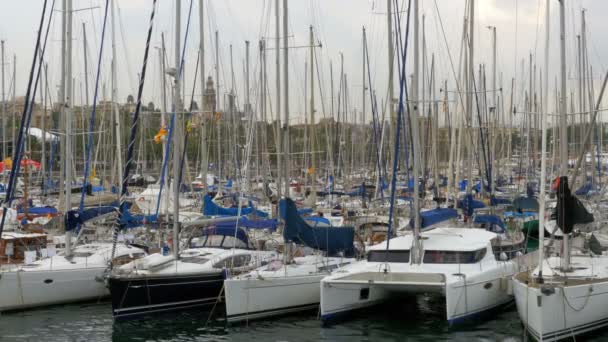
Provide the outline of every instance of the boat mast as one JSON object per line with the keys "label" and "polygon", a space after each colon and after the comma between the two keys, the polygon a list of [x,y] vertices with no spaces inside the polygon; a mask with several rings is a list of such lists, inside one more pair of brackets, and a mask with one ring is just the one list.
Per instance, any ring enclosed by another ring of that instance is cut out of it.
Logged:
{"label": "boat mast", "polygon": [[[220,93],[219,70],[219,33],[216,29],[215,34],[215,57],[216,85],[216,105],[214,109],[214,115],[216,114],[215,112],[219,112],[220,104]],[[223,118],[220,117],[216,119],[217,123],[217,157],[216,164],[218,176],[219,183],[217,189],[217,193],[221,194],[222,167],[221,158],[221,122]]]}
{"label": "boat mast", "polygon": [[181,59],[180,55],[181,23],[181,0],[176,0],[175,45],[175,61],[174,90],[174,110],[175,116],[173,138],[173,179],[172,183],[173,187],[173,248],[173,255],[176,259],[179,258],[179,207],[179,192],[180,188],[179,179],[180,169],[181,143],[183,138],[181,134],[181,124],[180,115],[182,114],[180,96],[180,65]]}
{"label": "boat mast", "polygon": [[490,110],[491,117],[492,123],[491,129],[493,130],[491,139],[490,177],[490,198],[494,197],[494,191],[496,180],[497,171],[495,150],[496,148],[496,139],[497,133],[496,126],[498,111],[497,97],[496,76],[496,50],[497,46],[496,35],[496,26],[490,27],[492,34],[492,106]]}
{"label": "boat mast", "polygon": [[[414,110],[410,111],[411,119],[411,126],[413,145],[413,154],[414,158],[413,165],[414,189],[414,241],[412,257],[412,263],[417,264],[421,263],[422,249],[421,242],[419,238],[421,224],[419,212],[420,205],[419,192],[420,166],[421,160],[420,156],[419,125],[418,93],[419,77],[419,0],[414,0],[414,72],[412,82],[412,99],[414,106]],[[405,64],[401,66],[405,69]]]}
{"label": "boat mast", "polygon": [[[72,0],[67,0],[66,17],[66,52],[66,73],[65,80],[66,89],[65,93],[66,99],[64,115],[66,125],[65,168],[65,212],[68,212],[71,208],[71,193],[72,171],[72,108],[73,104],[72,91],[73,86],[72,79],[72,14],[73,16]],[[71,256],[71,231],[66,231],[65,238],[65,256],[67,257]]]}
{"label": "boat mast", "polygon": [[[394,137],[397,119],[396,114],[393,109],[394,89],[394,43],[392,31],[393,27],[392,14],[392,0],[387,0],[387,25],[388,61],[388,99],[387,104],[389,112],[390,122],[390,137]],[[391,156],[393,152],[389,147],[389,160],[391,160],[390,156]],[[417,41],[417,32],[418,28],[416,26],[415,31],[416,39]],[[416,5],[416,11],[418,11],[418,7]],[[397,155],[392,157],[397,158]],[[417,5],[417,0],[415,0],[415,1]]]}
{"label": "boat mast", "polygon": [[283,66],[284,78],[284,120],[283,124],[284,136],[284,170],[285,176],[284,183],[285,195],[289,197],[289,185],[290,171],[289,158],[290,148],[289,144],[290,140],[289,135],[289,81],[288,64],[289,60],[288,53],[288,36],[289,32],[288,25],[288,0],[283,0],[283,42],[284,46],[283,48],[284,62]]}
{"label": "boat mast", "polygon": [[[361,133],[365,132],[365,124],[366,102],[366,89],[367,91],[366,82],[366,30],[364,26],[362,29],[362,95],[361,128]],[[365,158],[366,148],[361,148],[361,155],[360,166],[362,170],[365,168]]]}
{"label": "boat mast", "polygon": [[[560,4],[560,58],[561,64],[560,68],[561,84],[560,119],[560,157],[561,163],[560,172],[560,176],[567,176],[568,167],[567,152],[567,115],[566,111],[567,107],[566,78],[566,61],[565,38],[565,0],[559,0]],[[570,261],[569,238],[568,234],[564,234],[563,239],[563,251],[562,271],[570,271]]]}
{"label": "boat mast", "polygon": [[281,167],[282,169],[281,158],[281,145],[280,141],[282,141],[281,136],[282,131],[280,115],[281,109],[281,83],[280,60],[280,0],[276,0],[275,7],[275,47],[276,51],[275,56],[276,92],[276,111],[277,123],[276,121],[277,143],[276,147],[277,175],[278,177],[275,183],[277,184],[277,194],[280,199],[283,192],[281,190],[282,186],[281,182],[282,176]]}
{"label": "boat mast", "polygon": [[206,127],[205,123],[206,119],[204,113],[206,107],[205,98],[205,83],[206,79],[205,74],[205,53],[204,30],[204,0],[199,0],[199,33],[200,45],[199,44],[200,51],[200,64],[201,102],[200,106],[201,120],[200,130],[201,138],[201,150],[202,156],[201,161],[201,165],[203,188],[204,193],[207,194],[207,179],[208,163],[207,144]]}
{"label": "boat mast", "polygon": [[310,124],[310,150],[312,154],[311,157],[311,170],[310,174],[311,180],[311,188],[312,204],[316,203],[316,193],[315,189],[316,179],[316,149],[315,120],[315,114],[314,81],[314,70],[315,72],[314,63],[314,38],[313,27],[311,24],[310,29],[310,115],[311,119]]}
{"label": "boat mast", "polygon": [[6,146],[7,142],[6,137],[6,108],[5,85],[5,40],[0,40],[1,48],[1,76],[2,90],[1,88],[2,94],[2,123],[1,121],[2,127],[2,157],[3,159],[7,157],[7,151]]}
{"label": "boat mast", "polygon": [[[471,189],[473,181],[472,177],[473,153],[474,138],[472,133],[473,126],[472,111],[473,109],[472,96],[474,77],[474,17],[475,1],[471,0],[469,4],[469,18],[468,22],[469,26],[468,40],[469,44],[468,67],[467,73],[466,113],[469,117],[469,130],[471,134],[469,134],[470,143],[467,148],[467,152],[469,156],[468,175],[467,189],[466,193],[471,195]],[[485,187],[481,178],[481,188]]]}
{"label": "boat mast", "polygon": [[542,108],[543,108],[541,120],[542,137],[541,146],[541,159],[539,205],[539,244],[538,248],[539,258],[539,269],[537,281],[539,283],[543,283],[542,275],[544,254],[544,232],[545,210],[545,193],[546,171],[546,159],[545,155],[546,147],[546,142],[547,126],[546,122],[548,111],[548,70],[549,60],[550,14],[550,0],[546,0],[545,27],[545,51],[544,62],[545,68],[543,78],[542,95]]}
{"label": "boat mast", "polygon": [[111,21],[112,59],[111,81],[112,85],[111,96],[112,109],[113,109],[116,126],[115,125],[116,145],[116,152],[115,159],[117,163],[118,184],[122,185],[123,182],[122,177],[122,173],[123,167],[121,155],[122,155],[121,136],[121,123],[119,110],[117,100],[117,66],[115,28],[115,4],[114,0],[111,0]]}

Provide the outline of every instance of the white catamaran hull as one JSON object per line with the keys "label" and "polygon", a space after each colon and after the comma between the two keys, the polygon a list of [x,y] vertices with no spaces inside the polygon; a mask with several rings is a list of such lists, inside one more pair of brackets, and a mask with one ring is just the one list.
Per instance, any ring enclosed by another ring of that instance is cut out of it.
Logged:
{"label": "white catamaran hull", "polygon": [[465,283],[464,277],[457,281],[445,283],[446,276],[438,273],[394,273],[369,272],[356,274],[351,277],[323,279],[321,283],[321,318],[325,321],[331,321],[332,319],[355,310],[379,304],[388,300],[396,294],[438,293],[445,297],[446,317],[450,324],[455,323],[473,316],[509,303],[513,298],[508,291],[508,279],[500,274],[492,272],[468,278]]}

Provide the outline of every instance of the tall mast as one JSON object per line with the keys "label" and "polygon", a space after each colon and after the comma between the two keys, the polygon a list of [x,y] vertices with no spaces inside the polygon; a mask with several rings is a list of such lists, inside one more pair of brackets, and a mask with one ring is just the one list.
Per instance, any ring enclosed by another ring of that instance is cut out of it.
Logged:
{"label": "tall mast", "polygon": [[[394,138],[394,134],[396,122],[396,117],[393,109],[394,89],[393,84],[394,86],[394,43],[392,31],[393,26],[392,17],[392,0],[387,0],[387,14],[388,58],[388,99],[387,104],[389,113],[390,123],[390,134],[391,138]],[[389,148],[389,156],[394,152]],[[415,28],[415,34],[417,38],[417,28]],[[419,0],[415,0],[416,3]],[[393,156],[396,158],[398,156]],[[416,5],[416,9],[418,8]],[[417,18],[414,20],[418,20]]]}
{"label": "tall mast", "polygon": [[[469,4],[469,31],[468,38],[469,36],[469,49],[467,77],[467,82],[468,80],[466,97],[467,106],[465,114],[469,116],[470,129],[472,129],[473,120],[472,119],[472,108],[473,110],[472,96],[474,77],[474,17],[475,1],[471,0]],[[473,148],[473,134],[469,134],[470,143],[467,149],[469,156],[468,178],[467,187],[467,194],[470,194],[473,181],[472,176]],[[481,184],[482,189],[484,187],[482,179]]]}
{"label": "tall mast", "polygon": [[545,68],[543,76],[542,111],[544,117],[541,118],[542,135],[541,148],[541,172],[539,200],[539,269],[538,278],[542,284],[542,274],[544,254],[544,237],[545,203],[546,162],[545,152],[546,150],[546,136],[547,126],[546,122],[548,111],[548,77],[550,30],[550,0],[546,0],[545,27],[545,51],[544,62]]}
{"label": "tall mast", "polygon": [[[219,34],[217,30],[215,32],[215,52],[216,56],[215,60],[216,82],[216,107],[213,109],[217,112],[219,112],[220,104],[220,93],[219,70]],[[218,179],[220,183],[218,186],[218,193],[221,193],[222,166],[221,145],[221,123],[222,119],[221,117],[215,121],[217,121],[217,128],[216,126],[217,134],[217,157],[216,164],[218,175]]]}
{"label": "tall mast", "polygon": [[[367,91],[366,84],[366,30],[364,26],[362,29],[362,103],[361,120],[362,134],[365,134],[364,129],[365,125],[366,109],[366,89]],[[361,148],[361,167],[364,168],[365,166],[365,158],[366,148]]]}
{"label": "tall mast", "polygon": [[173,254],[175,258],[179,258],[179,192],[180,186],[179,182],[180,168],[181,144],[183,138],[181,134],[181,113],[182,115],[180,96],[180,69],[181,59],[180,55],[181,23],[181,0],[176,0],[176,5],[175,39],[175,61],[174,88],[174,110],[175,116],[173,138],[173,197]]}
{"label": "tall mast", "polygon": [[[560,68],[561,84],[560,119],[560,159],[561,163],[560,172],[560,176],[567,176],[568,167],[567,152],[567,111],[566,74],[566,52],[565,45],[566,39],[565,34],[565,0],[560,0],[560,58],[561,64]],[[563,239],[563,257],[562,268],[566,271],[570,269],[570,261],[569,238],[568,234],[564,234]]]}
{"label": "tall mast", "polygon": [[88,69],[87,48],[87,39],[85,23],[83,21],[82,25],[83,31],[83,42],[84,46],[83,49],[84,59],[84,63],[85,93],[85,102],[87,108],[89,105],[89,98],[88,77]]}
{"label": "tall mast", "polygon": [[290,148],[289,144],[290,140],[289,135],[289,82],[288,63],[289,59],[288,54],[289,51],[288,46],[288,37],[289,33],[288,26],[288,0],[283,0],[283,48],[284,62],[283,66],[284,76],[284,120],[283,124],[284,130],[284,171],[285,175],[284,184],[285,195],[289,197],[289,185],[290,171],[289,158]]}
{"label": "tall mast", "polygon": [[316,193],[315,189],[316,179],[316,147],[315,124],[315,113],[314,82],[314,38],[313,27],[311,24],[310,29],[310,115],[311,119],[310,126],[310,140],[311,162],[312,172],[310,173],[311,179],[311,193],[313,201],[312,200],[313,205],[316,201]]}
{"label": "tall mast", "polygon": [[200,43],[199,47],[200,51],[200,80],[201,92],[200,101],[201,124],[200,128],[201,140],[201,153],[202,151],[201,165],[203,188],[204,193],[207,193],[207,173],[208,167],[207,144],[206,128],[204,110],[206,106],[205,101],[205,83],[206,79],[205,74],[205,59],[204,24],[204,0],[199,0],[199,35]]}
{"label": "tall mast", "polygon": [[116,152],[115,159],[117,163],[118,185],[123,183],[122,177],[123,177],[121,170],[123,170],[122,160],[121,155],[122,155],[121,136],[121,123],[119,110],[117,100],[117,60],[116,56],[115,17],[115,0],[111,0],[111,21],[112,29],[111,27],[112,53],[112,73],[111,77],[112,83],[111,100],[116,126],[115,125],[116,145]]}
{"label": "tall mast", "polygon": [[282,174],[281,170],[282,166],[281,161],[281,155],[280,151],[282,143],[281,121],[280,117],[281,107],[281,83],[280,60],[280,4],[281,0],[276,0],[275,7],[275,66],[276,88],[276,115],[277,123],[276,121],[277,142],[276,146],[277,174],[278,177],[276,181],[278,198],[280,198],[282,194],[281,185]]}
{"label": "tall mast", "polygon": [[[69,211],[71,208],[71,194],[72,172],[72,108],[73,104],[72,91],[73,86],[72,77],[72,17],[73,15],[72,0],[67,0],[66,19],[67,19],[66,26],[66,74],[65,78],[66,82],[66,90],[65,94],[66,98],[65,111],[66,128],[65,167],[65,212]],[[65,240],[65,256],[71,256],[71,231],[66,231]]]}
{"label": "tall mast", "polygon": [[492,33],[492,99],[492,103],[493,113],[491,110],[490,114],[492,114],[491,120],[493,124],[492,125],[492,142],[490,147],[491,149],[491,159],[490,178],[491,182],[490,187],[490,196],[493,197],[494,195],[495,179],[497,174],[496,169],[497,169],[495,151],[496,134],[497,134],[496,126],[496,122],[498,110],[497,98],[496,75],[496,49],[497,45],[496,38],[496,27],[491,27]]}
{"label": "tall mast", "polygon": [[5,84],[5,40],[0,41],[1,47],[1,76],[2,90],[1,88],[2,94],[2,123],[1,121],[2,129],[2,157],[3,159],[7,157],[7,151],[6,146],[7,142],[6,135],[6,107]]}
{"label": "tall mast", "polygon": [[[65,110],[66,104],[66,39],[67,11],[68,9],[67,0],[62,0],[62,17],[61,60],[61,82],[59,92],[59,99],[61,106],[61,116],[59,120],[60,131],[65,134],[66,124],[65,118],[66,114]],[[64,207],[64,209],[69,210],[65,205],[66,184],[65,177],[65,173],[66,159],[60,161],[60,195],[59,201]],[[67,135],[63,134],[60,137],[60,155],[65,158],[66,155],[65,150],[67,139]],[[15,143],[14,136],[15,136],[14,131],[14,111],[13,109],[12,132],[12,151],[14,152]],[[13,83],[13,89],[15,89],[15,85]]]}
{"label": "tall mast", "polygon": [[414,188],[414,243],[413,247],[414,251],[413,255],[412,262],[417,264],[421,262],[422,248],[419,238],[421,224],[419,212],[420,205],[419,192],[420,158],[419,127],[418,93],[419,67],[419,0],[414,0],[414,73],[412,82],[413,86],[412,96],[413,95],[414,110],[410,111],[411,115],[411,125],[412,137],[414,144],[413,156],[414,156],[413,166]]}

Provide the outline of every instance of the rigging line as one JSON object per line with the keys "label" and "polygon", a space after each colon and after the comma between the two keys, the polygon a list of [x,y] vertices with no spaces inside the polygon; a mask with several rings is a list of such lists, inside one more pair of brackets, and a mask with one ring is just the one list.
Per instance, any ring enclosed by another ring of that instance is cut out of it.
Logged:
{"label": "rigging line", "polygon": [[[101,35],[101,42],[97,66],[97,71],[95,85],[95,90],[93,100],[93,105],[89,125],[89,130],[86,148],[86,157],[84,175],[79,206],[79,211],[82,212],[84,208],[84,201],[87,190],[87,180],[89,176],[90,168],[91,145],[93,144],[93,136],[92,132],[95,124],[95,119],[97,107],[97,101],[99,89],[99,85],[102,62],[107,20],[109,4],[110,0],[106,0],[106,4],[105,9]],[[78,224],[77,231],[79,230],[81,224]]]}
{"label": "rigging line", "polygon": [[[2,204],[3,215],[0,221],[0,236],[3,230],[8,208],[11,204],[15,185],[17,178],[17,173],[20,166],[21,158],[21,149],[23,145],[23,139],[24,131],[29,125],[31,117],[31,113],[30,96],[32,89],[32,84],[40,47],[42,30],[47,7],[47,0],[44,0],[43,8],[38,29],[36,44],[29,77],[24,103],[16,149],[14,153],[10,176],[5,198]],[[48,37],[48,35],[52,20],[51,14],[47,27],[43,49],[39,52],[44,54]],[[31,98],[35,99],[37,87],[37,83],[41,73],[41,68],[38,68],[37,80]],[[55,0],[53,0],[50,13],[52,13],[55,5]]]}
{"label": "rigging line", "polygon": [[[139,123],[139,117],[141,109],[141,103],[146,74],[149,51],[150,42],[152,35],[157,0],[153,0],[152,9],[150,17],[145,49],[139,84],[136,106],[131,127],[130,137],[127,150],[127,156],[122,181],[120,197],[120,201],[118,218],[114,225],[113,236],[112,254],[110,265],[110,270],[112,269],[119,229],[120,230],[124,228],[123,218],[126,210],[126,199],[129,176],[132,166],[135,142]],[[98,65],[97,82],[94,100],[94,107],[91,122],[94,125],[93,116],[95,112],[98,89],[98,85],[100,70],[102,50],[100,52],[100,61]],[[103,47],[103,32],[102,34],[102,49]],[[105,18],[104,20],[104,33],[105,31]],[[106,17],[107,15],[107,6],[106,4]],[[85,183],[86,181],[86,170],[85,172]]]}

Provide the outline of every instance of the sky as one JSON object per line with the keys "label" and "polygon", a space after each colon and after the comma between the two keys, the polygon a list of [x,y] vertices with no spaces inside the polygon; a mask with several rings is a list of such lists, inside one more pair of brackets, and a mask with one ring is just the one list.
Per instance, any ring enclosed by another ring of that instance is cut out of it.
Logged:
{"label": "sky", "polygon": [[[334,103],[336,103],[341,71],[346,75],[349,111],[360,111],[362,106],[362,27],[366,28],[372,84],[380,103],[386,101],[388,85],[387,0],[289,0],[289,96],[291,122],[303,122],[308,96],[305,67],[309,54],[309,26],[313,26],[315,37],[316,57],[315,84],[315,106],[317,119],[331,116],[331,75],[334,80]],[[261,38],[267,39],[267,57],[268,87],[272,117],[277,114],[275,99],[275,0],[194,0],[185,52],[184,77],[186,104],[192,96],[200,103],[200,80],[192,93],[199,42],[199,5],[204,2],[204,54],[205,76],[215,76],[215,31],[219,37],[220,95],[234,89],[241,107],[245,97],[245,41],[250,41],[250,92],[252,106],[259,106],[259,77],[260,63],[258,43]],[[497,31],[497,69],[503,84],[503,96],[508,99],[512,77],[516,83],[514,102],[520,105],[531,74],[528,62],[531,53],[538,71],[549,68],[550,88],[554,88],[559,66],[559,1],[550,0],[550,66],[544,66],[545,16],[545,0],[477,0],[475,11],[475,65],[485,64],[489,74],[492,48],[489,26],[495,26]],[[448,89],[454,90],[461,52],[462,31],[466,0],[420,0],[420,13],[424,18],[425,38],[428,64],[435,55],[437,82],[448,81]],[[0,39],[5,40],[6,96],[11,96],[13,59],[16,54],[16,96],[25,94],[43,2],[39,0],[16,1],[2,0],[0,4]],[[129,94],[136,95],[137,79],[141,69],[152,0],[116,0],[115,35],[118,74],[117,87],[118,100],[123,102]],[[580,34],[581,10],[585,9],[587,23],[589,59],[597,83],[606,70],[607,44],[602,44],[602,32],[608,31],[608,21],[604,20],[608,5],[605,0],[573,0],[566,3],[567,69],[570,90],[576,82],[576,35]],[[85,78],[84,65],[83,22],[87,32],[89,99],[93,101],[100,47],[105,0],[73,0],[74,12],[73,62],[76,104],[85,103],[84,86]],[[160,107],[161,95],[158,48],[164,33],[169,65],[174,67],[176,0],[158,0],[143,100],[144,105],[151,101]],[[55,102],[60,81],[61,13],[61,0],[56,0],[45,59],[49,69],[49,85]],[[108,17],[97,98],[102,99],[110,97],[112,19]],[[190,0],[181,0],[181,44],[183,44],[187,25]],[[408,76],[412,71],[412,58],[408,50]],[[407,1],[399,0],[400,10],[407,10]],[[368,93],[366,121],[371,119]],[[398,75],[396,71],[395,86],[398,90]],[[405,35],[405,18],[401,29]]]}

